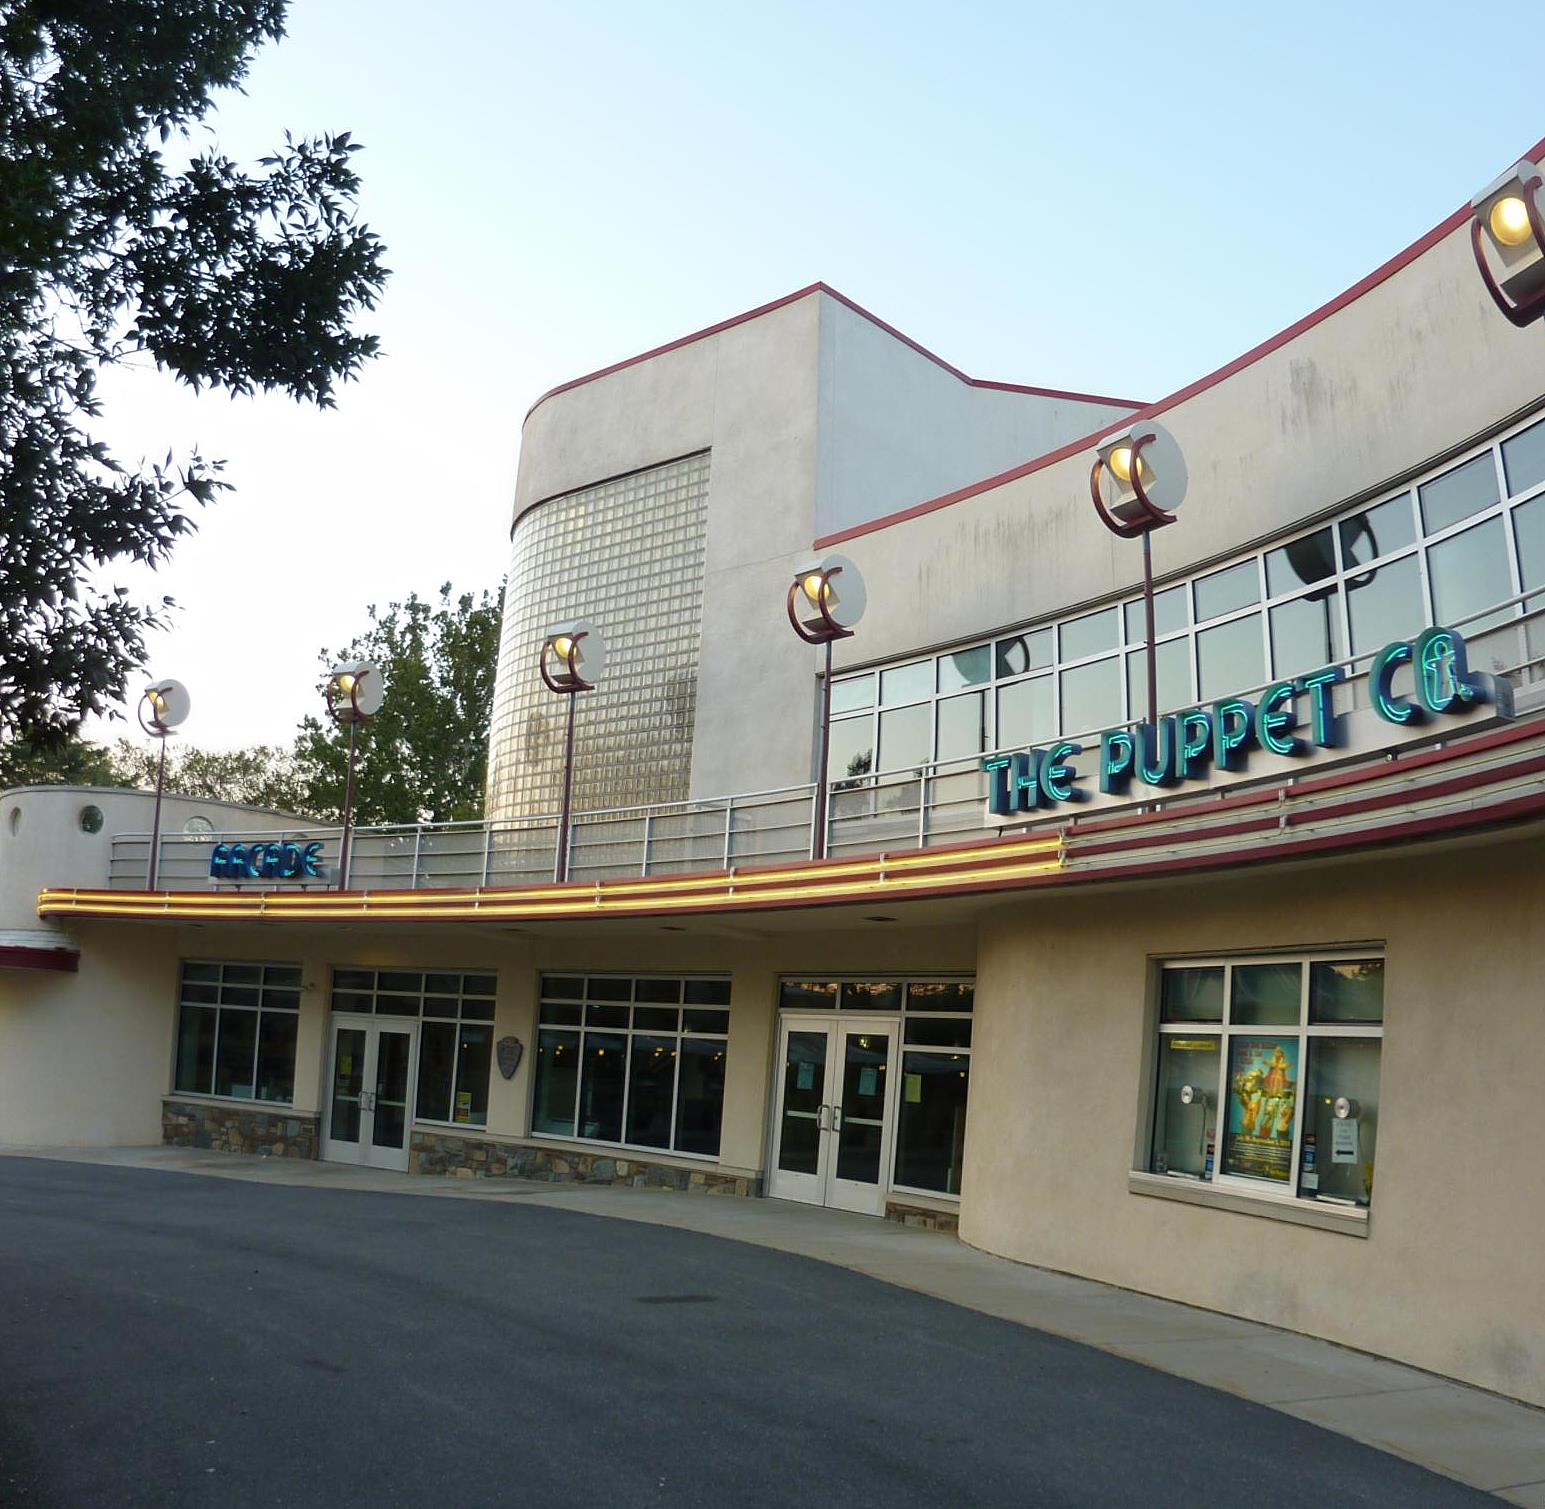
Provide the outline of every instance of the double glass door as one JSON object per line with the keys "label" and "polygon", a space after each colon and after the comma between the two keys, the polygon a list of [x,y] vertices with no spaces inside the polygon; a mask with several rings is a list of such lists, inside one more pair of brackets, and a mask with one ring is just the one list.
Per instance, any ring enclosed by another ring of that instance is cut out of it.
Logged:
{"label": "double glass door", "polygon": [[331,1022],[327,1113],[322,1145],[323,1158],[407,1171],[413,1090],[416,1080],[418,1023],[334,1014]]}
{"label": "double glass door", "polygon": [[892,1140],[888,1088],[899,1033],[896,1019],[785,1017],[780,1021],[780,1082],[776,1088],[776,1120],[769,1194],[874,1215],[882,1214]]}

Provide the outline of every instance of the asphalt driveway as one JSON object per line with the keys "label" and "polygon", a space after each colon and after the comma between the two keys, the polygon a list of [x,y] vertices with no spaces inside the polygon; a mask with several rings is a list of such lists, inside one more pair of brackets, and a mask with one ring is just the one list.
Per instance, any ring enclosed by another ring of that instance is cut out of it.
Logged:
{"label": "asphalt driveway", "polygon": [[717,1505],[1188,1505],[1205,1503],[1441,1506],[1496,1503],[1483,1494],[1288,1416],[1079,1345],[797,1256],[688,1232],[547,1208],[200,1179],[146,1170],[0,1158],[0,1504],[7,1509],[150,1506]]}

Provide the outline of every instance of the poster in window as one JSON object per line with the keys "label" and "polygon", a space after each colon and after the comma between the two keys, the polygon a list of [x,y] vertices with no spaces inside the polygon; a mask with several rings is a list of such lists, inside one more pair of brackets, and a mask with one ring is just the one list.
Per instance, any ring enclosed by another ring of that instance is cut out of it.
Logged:
{"label": "poster in window", "polygon": [[453,1121],[457,1123],[469,1123],[472,1119],[472,1095],[470,1091],[464,1092],[458,1091],[455,1098],[455,1104]]}
{"label": "poster in window", "polygon": [[1298,1038],[1236,1037],[1231,1044],[1230,1099],[1224,1157],[1224,1172],[1288,1184],[1291,1176],[1291,1153],[1298,1078]]}

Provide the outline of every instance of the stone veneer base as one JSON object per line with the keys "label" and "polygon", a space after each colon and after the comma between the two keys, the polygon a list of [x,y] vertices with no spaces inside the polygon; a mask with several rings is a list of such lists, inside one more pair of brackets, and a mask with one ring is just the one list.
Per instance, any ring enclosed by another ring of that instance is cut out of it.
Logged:
{"label": "stone veneer base", "polygon": [[910,1204],[900,1199],[888,1199],[885,1208],[885,1220],[912,1227],[958,1234],[959,1220],[958,1210]]}
{"label": "stone veneer base", "polygon": [[632,1153],[623,1154],[495,1141],[458,1135],[414,1131],[411,1139],[410,1172],[426,1174],[451,1174],[463,1177],[517,1178],[556,1182],[573,1182],[739,1196],[760,1195],[762,1176],[724,1173],[712,1168],[688,1168],[654,1162]]}
{"label": "stone veneer base", "polygon": [[162,1142],[166,1145],[207,1149],[222,1152],[305,1159],[318,1158],[318,1119],[316,1114],[194,1101],[165,1100],[162,1109]]}

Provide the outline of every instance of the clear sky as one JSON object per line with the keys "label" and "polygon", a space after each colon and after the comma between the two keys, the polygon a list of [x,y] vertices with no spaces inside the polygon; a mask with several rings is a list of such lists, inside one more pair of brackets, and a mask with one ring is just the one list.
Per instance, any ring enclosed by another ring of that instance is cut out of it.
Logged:
{"label": "clear sky", "polygon": [[284,41],[259,55],[245,93],[222,100],[213,134],[230,155],[252,160],[292,133],[350,130],[361,142],[362,212],[387,243],[393,278],[373,318],[384,353],[325,415],[284,400],[193,397],[152,373],[113,374],[103,435],[132,459],[197,442],[235,484],[156,576],[122,575],[124,584],[177,598],[174,627],[152,639],[151,672],[184,679],[194,698],[187,739],[214,748],[289,741],[299,717],[318,708],[318,654],[364,627],[366,605],[438,589],[496,587],[504,573],[522,414],[546,388],[823,279],[973,376],[1154,399],[1217,367],[1341,291],[1429,229],[1545,134],[1537,66],[1513,79],[1540,12],[1530,4],[1048,5],[462,0],[431,6],[399,0],[298,0]]}

